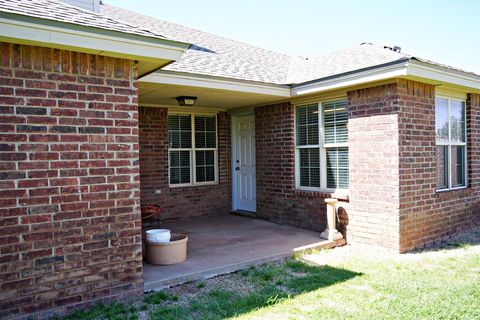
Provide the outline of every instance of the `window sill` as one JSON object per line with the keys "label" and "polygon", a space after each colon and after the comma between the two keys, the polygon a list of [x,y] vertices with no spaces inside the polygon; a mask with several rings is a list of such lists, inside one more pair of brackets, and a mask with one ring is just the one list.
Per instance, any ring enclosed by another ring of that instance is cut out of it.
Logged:
{"label": "window sill", "polygon": [[468,186],[464,187],[462,187],[450,189],[446,189],[436,190],[436,197],[442,200],[445,200],[453,198],[456,198],[464,196],[468,196],[472,194],[472,188]]}
{"label": "window sill", "polygon": [[308,197],[317,198],[332,198],[336,199],[340,201],[348,202],[349,200],[348,190],[325,190],[327,189],[316,190],[308,189],[296,188],[294,192],[296,196]]}
{"label": "window sill", "polygon": [[437,194],[438,193],[441,193],[455,191],[461,190],[468,189],[468,186],[462,186],[460,187],[451,188],[445,189],[436,189]]}
{"label": "window sill", "polygon": [[206,183],[194,184],[185,184],[173,185],[169,185],[169,188],[172,189],[181,189],[183,188],[188,189],[192,188],[201,187],[215,186],[219,185],[219,184],[218,180],[217,182]]}

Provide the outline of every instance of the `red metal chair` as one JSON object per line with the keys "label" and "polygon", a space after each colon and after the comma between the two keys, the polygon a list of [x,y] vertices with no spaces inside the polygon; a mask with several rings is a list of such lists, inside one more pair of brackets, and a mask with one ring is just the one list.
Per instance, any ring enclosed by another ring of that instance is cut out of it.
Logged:
{"label": "red metal chair", "polygon": [[141,216],[142,222],[148,220],[148,226],[152,228],[152,221],[156,220],[158,228],[160,224],[158,217],[158,215],[162,213],[162,212],[161,208],[157,205],[147,205],[141,207]]}

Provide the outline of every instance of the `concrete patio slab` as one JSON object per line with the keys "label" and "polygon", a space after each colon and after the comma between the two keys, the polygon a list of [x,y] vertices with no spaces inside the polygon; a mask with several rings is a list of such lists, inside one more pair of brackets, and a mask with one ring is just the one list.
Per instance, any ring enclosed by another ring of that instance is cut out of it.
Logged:
{"label": "concrete patio slab", "polygon": [[223,215],[194,218],[186,220],[162,224],[161,227],[170,229],[174,232],[187,234],[189,238],[188,247],[188,258],[184,263],[168,266],[156,266],[144,262],[144,291],[156,290],[190,281],[203,279],[240,270],[252,265],[264,263],[282,259],[292,255],[296,252],[318,248],[328,248],[344,244],[345,240],[336,242],[320,239],[320,233],[272,223],[256,219],[227,214]]}

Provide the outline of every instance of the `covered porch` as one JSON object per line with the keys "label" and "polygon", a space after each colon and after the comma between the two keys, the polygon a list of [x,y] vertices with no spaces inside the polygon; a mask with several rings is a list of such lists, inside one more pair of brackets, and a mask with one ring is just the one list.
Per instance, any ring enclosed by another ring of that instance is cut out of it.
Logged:
{"label": "covered porch", "polygon": [[[160,72],[156,72],[142,79],[139,84],[139,138],[141,201],[142,205],[159,205],[163,211],[158,217],[158,226],[189,236],[187,261],[169,266],[156,266],[144,262],[144,291],[158,290],[165,287],[236,271],[250,266],[284,258],[302,250],[328,248],[344,244],[346,240],[328,241],[321,238],[319,233],[326,228],[325,203],[322,197],[295,193],[292,175],[293,155],[293,133],[282,128],[293,123],[293,108],[288,104],[258,109],[262,105],[269,105],[285,99],[288,94],[287,89],[281,86],[253,86],[245,82],[219,81],[212,79],[196,79],[191,76]],[[195,105],[187,107],[175,105],[177,96],[194,96],[198,98]],[[198,138],[214,134],[215,138],[209,139],[210,146],[199,148]],[[182,154],[186,156],[177,165],[171,166]],[[210,164],[203,156],[207,153],[212,155]],[[280,138],[275,135],[279,130],[286,133]]]}
{"label": "covered porch", "polygon": [[320,233],[284,225],[280,225],[253,218],[224,213],[220,215],[197,217],[179,221],[161,224],[161,228],[168,228],[175,232],[187,234],[189,238],[187,261],[180,264],[168,266],[156,266],[144,262],[144,291],[158,290],[169,286],[207,278],[236,271],[251,266],[285,258],[291,256],[296,252],[314,249],[329,248],[344,244],[344,239],[335,241],[320,239]]}

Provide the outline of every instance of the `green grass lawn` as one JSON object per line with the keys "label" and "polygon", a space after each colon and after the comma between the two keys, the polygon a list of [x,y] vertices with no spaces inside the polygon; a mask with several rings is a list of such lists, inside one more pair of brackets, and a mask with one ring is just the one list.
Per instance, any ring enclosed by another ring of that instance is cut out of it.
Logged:
{"label": "green grass lawn", "polygon": [[467,245],[460,242],[451,242],[445,249],[398,256],[375,255],[342,248],[316,254],[313,259],[328,264],[316,266],[293,260],[256,267],[223,277],[225,281],[207,280],[187,285],[193,288],[183,297],[175,293],[175,287],[164,292],[147,295],[139,302],[125,305],[116,303],[110,306],[99,305],[92,309],[71,315],[68,319],[135,319],[139,317],[151,319],[480,319],[480,244]]}

